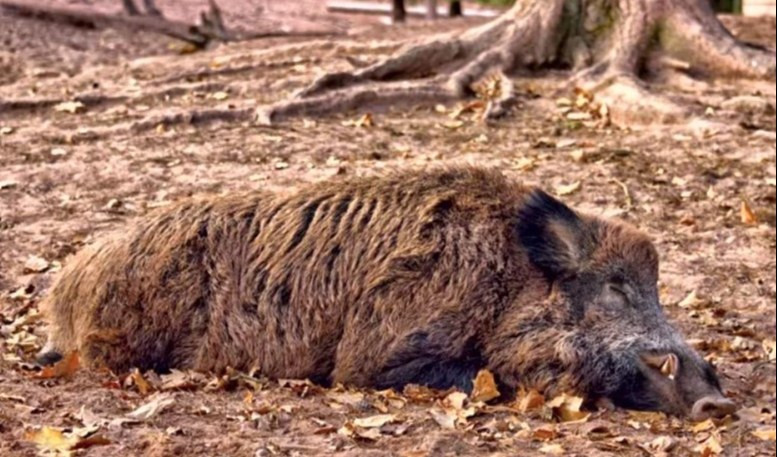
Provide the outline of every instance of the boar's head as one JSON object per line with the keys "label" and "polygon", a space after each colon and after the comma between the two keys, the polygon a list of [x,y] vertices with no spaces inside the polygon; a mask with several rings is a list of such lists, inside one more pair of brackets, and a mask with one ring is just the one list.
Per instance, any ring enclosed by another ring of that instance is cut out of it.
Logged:
{"label": "boar's head", "polygon": [[638,231],[625,225],[580,215],[544,192],[534,191],[528,198],[520,216],[518,234],[531,262],[543,272],[550,285],[549,307],[554,307],[553,326],[565,328],[564,337],[555,342],[553,352],[556,360],[575,380],[576,388],[590,398],[606,398],[618,406],[631,409],[661,411],[698,420],[730,414],[736,410],[735,404],[724,396],[714,367],[693,350],[667,320],[659,300],[657,251],[649,239]]}

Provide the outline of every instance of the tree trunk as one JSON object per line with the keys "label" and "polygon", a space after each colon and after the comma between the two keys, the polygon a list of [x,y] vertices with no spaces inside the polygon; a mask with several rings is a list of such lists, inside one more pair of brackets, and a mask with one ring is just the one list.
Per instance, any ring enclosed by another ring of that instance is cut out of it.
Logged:
{"label": "tree trunk", "polygon": [[141,14],[134,2],[134,0],[122,0],[122,3],[124,11],[129,15],[133,16]]}
{"label": "tree trunk", "polygon": [[499,84],[489,102],[487,116],[494,117],[504,115],[514,102],[514,91],[508,73],[520,69],[535,69],[547,66],[570,68],[570,83],[608,107],[611,114],[637,114],[647,120],[671,120],[687,114],[676,105],[649,90],[640,77],[645,69],[655,72],[683,70],[695,75],[711,77],[775,78],[775,52],[739,42],[719,21],[708,0],[517,0],[513,6],[497,19],[463,33],[441,35],[405,47],[392,56],[370,66],[353,71],[324,75],[292,99],[257,111],[258,120],[267,123],[294,115],[316,115],[358,108],[366,104],[417,103],[421,101],[437,103],[473,96],[478,83],[491,75],[498,76]]}
{"label": "tree trunk", "polygon": [[463,16],[463,9],[460,1],[458,0],[451,0],[449,6],[449,17],[458,17]]}
{"label": "tree trunk", "polygon": [[147,14],[155,16],[161,16],[161,12],[156,6],[154,0],[143,0],[143,3]]}
{"label": "tree trunk", "polygon": [[400,23],[405,21],[406,17],[405,3],[404,0],[392,0],[392,23]]}
{"label": "tree trunk", "polygon": [[426,0],[426,2],[427,18],[431,20],[437,19],[438,14],[437,13],[437,0]]}

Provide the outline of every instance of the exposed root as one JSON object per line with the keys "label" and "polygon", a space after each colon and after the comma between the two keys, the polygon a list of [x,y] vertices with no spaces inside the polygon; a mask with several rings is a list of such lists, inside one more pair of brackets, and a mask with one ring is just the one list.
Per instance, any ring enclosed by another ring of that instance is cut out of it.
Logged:
{"label": "exposed root", "polygon": [[153,115],[133,123],[129,126],[128,130],[134,133],[151,130],[160,126],[169,127],[179,125],[195,125],[216,122],[244,122],[252,120],[254,113],[253,108],[231,109],[225,109],[212,108],[208,109],[193,110],[157,115]]}
{"label": "exposed root", "polygon": [[125,93],[99,94],[82,94],[67,98],[38,98],[22,99],[0,100],[0,112],[46,109],[53,107],[64,102],[78,102],[88,108],[123,103],[139,102],[150,99],[164,99],[172,97],[178,97],[185,94],[195,92],[206,93],[227,90],[227,84],[208,82],[204,83],[170,86],[137,95]]}
{"label": "exposed root", "polygon": [[691,62],[698,68],[714,76],[760,78],[775,79],[775,51],[747,44],[736,39],[714,15],[707,2],[691,2],[690,7],[679,9],[677,13],[669,16],[667,30],[671,30],[671,34],[667,32],[663,38],[668,52],[674,57]]}
{"label": "exposed root", "polygon": [[182,72],[170,76],[152,80],[150,84],[159,85],[174,83],[182,81],[201,81],[211,78],[236,75],[246,73],[253,73],[262,70],[276,69],[303,64],[321,64],[321,58],[311,58],[309,59],[298,59],[279,61],[270,61],[241,65],[227,66],[220,68],[207,68]]}
{"label": "exposed root", "polygon": [[340,31],[277,31],[237,33],[228,30],[223,20],[221,12],[214,0],[209,0],[209,9],[200,16],[201,24],[190,24],[164,18],[161,13],[157,14],[150,10],[148,14],[140,15],[133,2],[125,2],[125,8],[131,14],[125,15],[114,15],[72,8],[61,8],[2,0],[0,6],[5,11],[16,16],[69,24],[75,26],[95,29],[106,28],[120,28],[157,33],[190,43],[199,48],[204,48],[212,42],[238,41],[265,38],[295,36],[314,37],[340,35]]}
{"label": "exposed root", "polygon": [[622,74],[608,77],[598,82],[581,87],[594,95],[597,102],[606,105],[609,112],[610,119],[615,125],[642,124],[657,124],[674,122],[687,116],[688,112],[683,108],[665,97],[649,91],[644,83],[633,76]]}
{"label": "exposed root", "polygon": [[315,81],[308,87],[299,92],[295,97],[300,98],[312,97],[327,91],[338,90],[367,82],[376,82],[389,80],[393,77],[410,78],[428,76],[432,68],[438,68],[456,59],[462,51],[461,46],[458,40],[437,40],[410,47],[396,55],[378,63],[353,72],[343,72],[326,74]]}
{"label": "exposed root", "polygon": [[296,98],[267,107],[262,107],[256,111],[256,121],[263,125],[270,125],[276,122],[295,116],[307,116],[352,110],[367,105],[377,105],[402,104],[424,102],[431,103],[446,102],[457,99],[457,94],[445,85],[446,78],[434,78],[429,80],[393,83],[377,86],[366,86],[340,90],[310,98]]}

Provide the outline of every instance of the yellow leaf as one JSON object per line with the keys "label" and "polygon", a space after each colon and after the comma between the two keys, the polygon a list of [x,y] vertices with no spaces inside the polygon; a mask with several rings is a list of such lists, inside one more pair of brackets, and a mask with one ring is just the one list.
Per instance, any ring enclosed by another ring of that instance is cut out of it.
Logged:
{"label": "yellow leaf", "polygon": [[223,91],[219,91],[212,94],[212,98],[216,100],[221,101],[226,100],[229,96],[228,92]]}
{"label": "yellow leaf", "polygon": [[487,370],[481,370],[477,375],[474,381],[474,385],[473,390],[470,396],[471,401],[476,402],[487,402],[500,397],[500,393],[496,385],[495,379],[492,373]]}
{"label": "yellow leaf", "polygon": [[691,432],[698,433],[711,430],[716,428],[715,423],[710,419],[700,422],[696,424],[691,427]]}
{"label": "yellow leaf", "polygon": [[518,403],[518,409],[523,413],[539,409],[545,404],[545,400],[544,396],[535,390],[531,390],[522,395]]}
{"label": "yellow leaf", "polygon": [[72,437],[66,437],[60,430],[46,426],[36,431],[30,431],[25,434],[27,440],[36,444],[40,449],[57,452],[61,452],[71,450],[78,438]]}
{"label": "yellow leaf", "polygon": [[719,440],[713,434],[708,439],[703,442],[697,447],[697,451],[701,453],[702,456],[708,456],[721,454],[724,450]]}
{"label": "yellow leaf", "polygon": [[367,128],[374,127],[375,123],[373,117],[371,113],[366,113],[357,119],[345,121],[341,124],[344,126],[351,127],[363,128]]}
{"label": "yellow leaf", "polygon": [[381,415],[377,415],[364,418],[358,418],[353,420],[353,424],[358,427],[367,428],[379,428],[383,426],[396,421],[396,416],[392,414],[383,414]]}
{"label": "yellow leaf", "polygon": [[517,160],[514,164],[514,168],[520,171],[529,171],[533,170],[536,166],[536,160],[528,157],[524,157]]}
{"label": "yellow leaf", "polygon": [[540,452],[551,455],[565,455],[565,449],[561,445],[557,444],[546,444],[539,449]]}
{"label": "yellow leaf", "polygon": [[64,455],[70,455],[69,451],[89,448],[94,446],[111,444],[111,441],[98,435],[80,437],[74,434],[65,434],[60,430],[50,427],[44,427],[35,431],[29,431],[25,433],[25,438],[29,441],[35,443],[43,452],[54,453]]}
{"label": "yellow leaf", "polygon": [[453,120],[453,121],[441,123],[443,124],[441,125],[449,129],[454,130],[458,129],[464,126],[466,124],[462,121],[458,120]]}
{"label": "yellow leaf", "polygon": [[764,441],[770,441],[774,442],[776,437],[775,438],[776,433],[775,426],[770,428],[764,428],[753,431],[752,434],[756,437]]}
{"label": "yellow leaf", "polygon": [[682,300],[678,304],[679,307],[687,309],[695,309],[702,308],[705,302],[699,298],[696,290],[693,290]]}
{"label": "yellow leaf", "polygon": [[556,188],[556,194],[559,196],[565,196],[570,195],[576,192],[582,188],[582,184],[579,180],[575,182],[567,185],[561,185]]}
{"label": "yellow leaf", "polygon": [[775,361],[777,357],[777,343],[773,340],[764,340],[762,343],[764,351],[766,352],[767,356],[770,361]]}
{"label": "yellow leaf", "polygon": [[137,387],[139,393],[144,396],[148,394],[152,390],[152,386],[150,384],[143,376],[138,369],[134,369],[130,375],[130,378],[135,386]]}
{"label": "yellow leaf", "polygon": [[590,415],[589,413],[581,411],[584,401],[583,397],[579,397],[570,395],[562,395],[550,400],[547,404],[547,406],[553,409],[554,416],[561,422],[574,422],[587,420]]}
{"label": "yellow leaf", "polygon": [[747,201],[742,201],[741,208],[741,220],[743,224],[750,225],[757,225],[759,221],[758,222],[758,218],[749,205]]}
{"label": "yellow leaf", "polygon": [[58,104],[53,107],[54,110],[58,112],[66,112],[72,114],[83,112],[85,109],[85,105],[78,101],[69,101],[63,102]]}
{"label": "yellow leaf", "polygon": [[461,392],[453,392],[446,396],[443,402],[444,405],[456,410],[460,410],[464,408],[464,405],[467,399],[467,395]]}

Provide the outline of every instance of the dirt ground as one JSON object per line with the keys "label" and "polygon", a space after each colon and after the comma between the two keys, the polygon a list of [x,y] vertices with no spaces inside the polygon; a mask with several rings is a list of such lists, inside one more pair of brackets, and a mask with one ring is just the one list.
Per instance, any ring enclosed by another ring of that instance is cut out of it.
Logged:
{"label": "dirt ground", "polygon": [[[626,128],[586,119],[584,110],[560,101],[563,73],[515,77],[522,94],[520,107],[508,118],[484,125],[477,113],[451,106],[411,106],[343,114],[323,119],[299,119],[274,127],[259,127],[238,113],[231,122],[209,122],[208,113],[230,111],[241,113],[288,96],[326,70],[346,69],[355,61],[372,62],[396,48],[390,42],[472,25],[476,20],[414,21],[403,27],[389,27],[370,17],[327,16],[319,1],[260,2],[221,0],[228,24],[264,29],[292,23],[295,28],[330,27],[346,34],[331,40],[275,39],[225,45],[192,54],[168,38],[125,30],[96,31],[0,16],[0,426],[0,456],[38,456],[41,427],[53,427],[79,439],[77,455],[371,456],[676,455],[775,456],[775,84],[719,80],[708,86],[688,82],[682,91],[656,84],[654,88],[688,105],[698,116],[676,125]],[[338,389],[327,391],[303,383],[270,381],[231,374],[228,379],[143,376],[135,379],[79,370],[71,377],[43,377],[29,364],[44,339],[36,305],[68,256],[109,230],[120,230],[149,210],[190,195],[253,189],[285,189],[335,176],[374,174],[399,167],[432,167],[455,162],[498,167],[515,178],[554,191],[579,210],[629,220],[653,236],[662,255],[661,290],[666,310],[695,345],[720,368],[725,389],[744,409],[735,417],[713,423],[691,424],[657,414],[599,411],[572,423],[558,423],[549,404],[520,413],[518,405],[452,405],[456,398],[416,391],[401,395]],[[774,19],[724,18],[735,34],[771,47],[776,43]],[[158,0],[159,6],[171,17],[193,21],[206,2],[198,0]],[[115,11],[118,0],[64,0],[50,3]],[[452,411],[459,416],[453,425],[444,418]],[[149,407],[131,417],[128,413],[148,403]]]}

